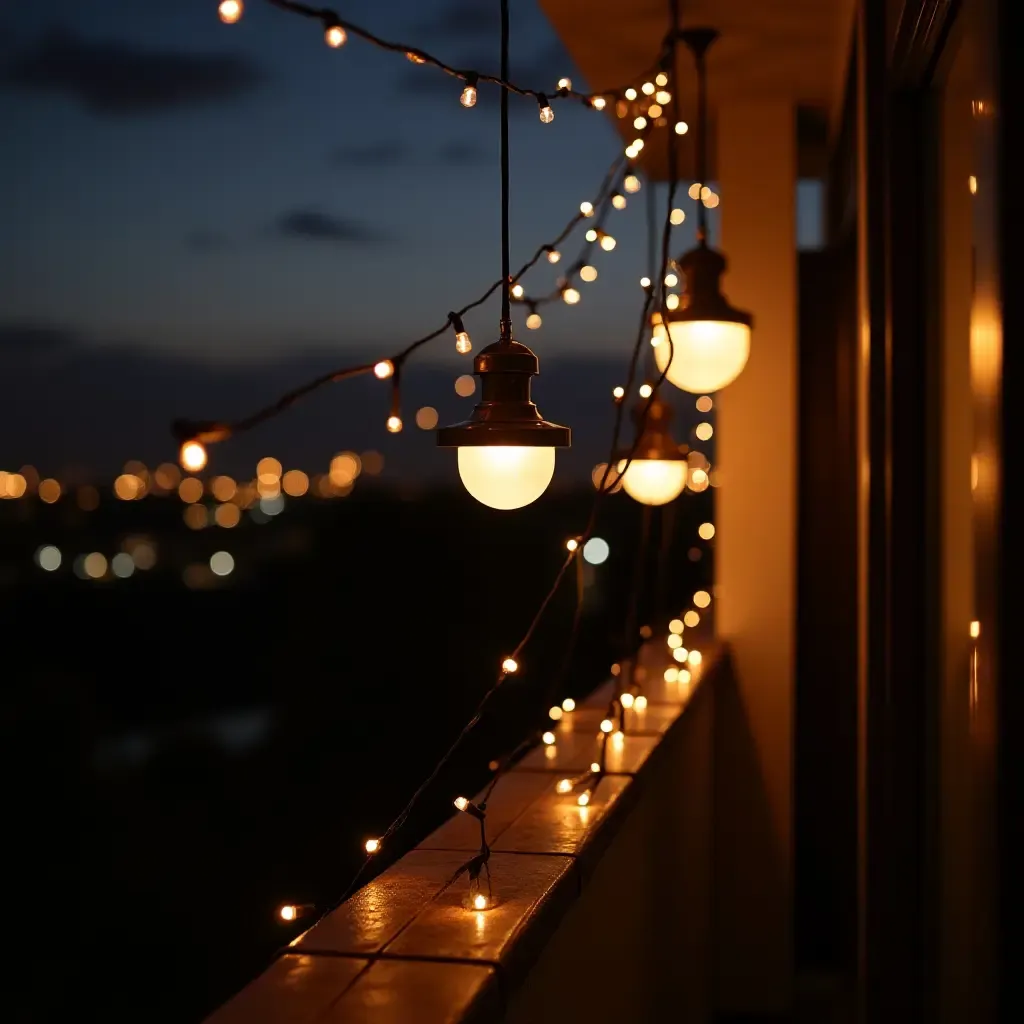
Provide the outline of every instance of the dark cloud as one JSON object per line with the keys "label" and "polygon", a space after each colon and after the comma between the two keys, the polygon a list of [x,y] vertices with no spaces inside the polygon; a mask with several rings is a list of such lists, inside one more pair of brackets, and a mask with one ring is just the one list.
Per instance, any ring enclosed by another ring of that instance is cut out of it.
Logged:
{"label": "dark cloud", "polygon": [[451,141],[440,146],[437,153],[437,160],[444,165],[460,165],[479,164],[489,162],[492,158],[496,159],[497,154],[493,151],[489,152],[478,144],[464,141]]}
{"label": "dark cloud", "polygon": [[179,51],[151,50],[120,42],[89,41],[67,30],[57,30],[42,36],[34,46],[0,69],[0,85],[21,90],[65,95],[95,113],[112,117],[133,116],[206,104],[235,97],[254,89],[264,78],[262,70],[247,58],[227,53],[198,54]]}
{"label": "dark cloud", "polygon": [[500,28],[500,15],[497,5],[490,3],[483,3],[479,0],[456,0],[440,12],[420,24],[419,31],[440,37],[451,38],[496,38]]}
{"label": "dark cloud", "polygon": [[406,144],[396,141],[382,141],[363,146],[347,147],[338,147],[330,153],[330,159],[333,164],[363,167],[389,167],[408,162],[412,155],[411,148]]}
{"label": "dark cloud", "polygon": [[49,354],[57,351],[70,349],[79,343],[79,338],[74,332],[62,327],[49,324],[17,322],[0,323],[0,351],[25,355],[42,354]]}
{"label": "dark cloud", "polygon": [[362,222],[325,213],[310,209],[296,209],[282,214],[275,223],[274,230],[281,237],[336,243],[370,243],[390,240],[390,236]]}
{"label": "dark cloud", "polygon": [[216,232],[205,230],[197,230],[188,234],[185,239],[185,247],[196,252],[212,252],[226,248],[229,243],[225,236]]}

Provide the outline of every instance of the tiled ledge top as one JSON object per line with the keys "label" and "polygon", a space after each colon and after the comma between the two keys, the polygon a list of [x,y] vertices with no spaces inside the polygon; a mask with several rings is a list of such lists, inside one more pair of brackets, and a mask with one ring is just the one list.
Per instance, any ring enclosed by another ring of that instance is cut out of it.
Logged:
{"label": "tiled ledge top", "polygon": [[298,938],[274,964],[208,1019],[208,1024],[300,1024],[307,1022],[454,1024],[499,1019],[502,1010],[500,981],[515,986],[579,893],[635,793],[635,783],[699,686],[713,671],[720,657],[711,651],[688,684],[666,683],[662,672],[671,663],[663,643],[650,642],[639,657],[648,709],[627,713],[625,738],[609,750],[607,770],[586,807],[579,807],[574,794],[562,795],[554,790],[558,778],[586,770],[599,753],[598,725],[617,687],[612,679],[553,727],[556,744],[534,749],[499,782],[487,806],[493,907],[480,913],[469,908],[466,876],[439,895],[442,886],[479,847],[479,824],[468,815],[456,813],[418,846]]}

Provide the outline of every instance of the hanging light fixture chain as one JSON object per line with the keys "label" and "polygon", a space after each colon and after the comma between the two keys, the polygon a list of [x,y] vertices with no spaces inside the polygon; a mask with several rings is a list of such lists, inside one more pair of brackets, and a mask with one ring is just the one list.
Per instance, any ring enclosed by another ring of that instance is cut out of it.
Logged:
{"label": "hanging light fixture chain", "polygon": [[[500,98],[500,151],[501,173],[501,212],[502,286],[500,332],[500,340],[504,343],[512,342],[510,254],[509,215],[510,194],[508,90],[503,89]],[[507,80],[509,73],[509,0],[500,0],[501,20],[501,37],[500,72],[502,80]]]}

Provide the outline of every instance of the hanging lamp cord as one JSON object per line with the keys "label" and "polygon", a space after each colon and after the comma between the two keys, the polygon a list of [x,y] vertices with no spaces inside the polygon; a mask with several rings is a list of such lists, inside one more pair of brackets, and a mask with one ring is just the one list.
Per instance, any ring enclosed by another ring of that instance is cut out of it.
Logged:
{"label": "hanging lamp cord", "polygon": [[707,186],[707,141],[708,125],[706,67],[704,49],[698,49],[695,54],[697,81],[699,129],[697,158],[698,162],[698,179],[701,189],[696,198],[698,215],[697,239],[703,247],[707,244],[707,212],[702,195],[703,188]]}
{"label": "hanging lamp cord", "polygon": [[[509,99],[507,90],[502,89],[500,99],[500,153],[501,175],[501,221],[502,277],[500,339],[502,343],[512,343],[511,296],[509,216],[510,194],[509,144]],[[500,74],[505,81],[509,78],[509,0],[500,0],[501,20],[501,35]]]}

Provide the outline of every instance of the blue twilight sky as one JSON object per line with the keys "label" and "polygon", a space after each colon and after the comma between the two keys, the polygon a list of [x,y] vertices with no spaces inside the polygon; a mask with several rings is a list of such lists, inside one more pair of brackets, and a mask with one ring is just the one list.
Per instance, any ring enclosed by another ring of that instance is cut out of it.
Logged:
{"label": "blue twilight sky", "polygon": [[[319,24],[250,0],[238,26],[221,25],[215,0],[49,0],[2,6],[0,25],[0,357],[45,344],[49,352],[72,347],[77,358],[114,352],[194,362],[198,366],[276,363],[311,352],[340,357],[391,352],[444,321],[446,312],[475,298],[500,274],[496,93],[481,86],[481,102],[470,111],[459,105],[460,83],[432,67],[419,67],[353,38],[338,52],[325,47]],[[622,145],[608,117],[571,102],[555,103],[556,121],[542,125],[533,100],[512,97],[513,266],[558,232],[582,200],[590,198]],[[631,345],[641,296],[637,281],[645,269],[644,195],[608,221],[620,244],[613,253],[594,252],[600,277],[575,308],[552,304],[538,333],[524,330],[520,309],[516,329],[544,358],[619,355]],[[422,47],[457,65],[497,70],[497,4],[488,0],[392,0],[387,4],[338,0],[342,14],[382,36]],[[513,0],[513,78],[541,89],[568,73],[585,88],[534,0]],[[478,347],[496,333],[496,300],[467,321]],[[558,269],[543,264],[525,282],[530,293],[550,291]],[[447,338],[423,357],[468,369]],[[672,250],[681,252],[692,240],[691,218],[676,232]],[[579,235],[562,246],[569,263],[583,239]],[[45,359],[25,372],[47,372]]]}

